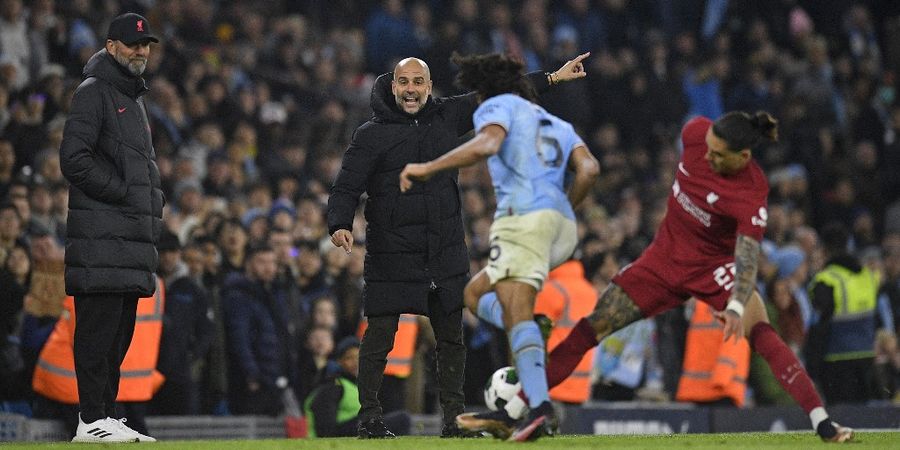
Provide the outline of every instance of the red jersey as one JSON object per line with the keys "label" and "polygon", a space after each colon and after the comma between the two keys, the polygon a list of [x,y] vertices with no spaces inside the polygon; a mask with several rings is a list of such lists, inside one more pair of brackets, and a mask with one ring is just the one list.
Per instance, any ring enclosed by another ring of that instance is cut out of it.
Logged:
{"label": "red jersey", "polygon": [[761,242],[766,227],[768,184],[763,171],[755,161],[751,160],[744,169],[734,175],[724,176],[714,172],[704,157],[708,150],[705,139],[706,134],[713,122],[706,117],[698,117],[689,121],[682,130],[683,153],[668,202],[666,215],[651,245],[647,251],[663,257],[671,264],[679,266],[708,267],[717,265],[724,259],[733,259],[737,234],[744,234]]}
{"label": "red jersey", "polygon": [[724,309],[734,283],[735,268],[734,255],[737,234],[743,234],[761,241],[766,226],[768,185],[761,168],[752,160],[738,173],[725,177],[714,172],[705,158],[708,149],[704,138],[712,123],[708,118],[699,117],[688,122],[682,131],[683,155],[678,166],[666,215],[652,243],[638,260],[622,269],[612,281],[623,289],[641,310],[646,318],[674,307],[692,296],[707,302],[718,310]]}

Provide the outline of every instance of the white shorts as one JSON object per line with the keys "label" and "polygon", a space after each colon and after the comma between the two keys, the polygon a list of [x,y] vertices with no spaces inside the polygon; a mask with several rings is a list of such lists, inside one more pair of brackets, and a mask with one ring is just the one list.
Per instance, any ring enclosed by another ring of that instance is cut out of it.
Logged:
{"label": "white shorts", "polygon": [[490,230],[490,258],[486,271],[492,286],[499,281],[509,279],[529,284],[540,290],[551,269],[561,264],[570,258],[577,246],[577,230],[576,223],[555,210],[547,209],[521,215],[505,216],[494,220]]}

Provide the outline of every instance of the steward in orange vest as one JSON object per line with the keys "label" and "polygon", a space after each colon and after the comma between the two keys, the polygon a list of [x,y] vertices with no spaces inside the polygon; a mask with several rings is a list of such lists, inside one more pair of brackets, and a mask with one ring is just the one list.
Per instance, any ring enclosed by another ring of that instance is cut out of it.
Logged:
{"label": "steward in orange vest", "polygon": [[[554,327],[547,343],[548,354],[568,335],[579,319],[591,313],[599,294],[585,277],[583,264],[577,260],[569,260],[551,271],[543,289],[537,294],[534,311],[535,314],[544,314],[554,321]],[[570,403],[582,403],[588,399],[590,394],[590,372],[596,348],[586,353],[569,377],[548,392],[552,400]]]}
{"label": "steward in orange vest", "polygon": [[[120,385],[117,400],[121,402],[148,402],[163,383],[164,376],[156,370],[165,299],[163,283],[158,278],[155,296],[139,299],[138,304],[134,335],[121,367]],[[78,404],[79,400],[74,363],[73,347],[75,326],[75,315],[74,298],[68,295],[63,304],[65,309],[39,355],[31,384],[35,392],[54,401],[67,404]]]}
{"label": "steward in orange vest", "polygon": [[725,342],[723,326],[713,315],[714,309],[703,301],[694,301],[695,306],[687,334],[682,374],[676,395],[676,401],[706,403],[729,399],[736,407],[744,406],[749,368],[750,348],[747,340],[743,337],[737,344],[732,340]]}

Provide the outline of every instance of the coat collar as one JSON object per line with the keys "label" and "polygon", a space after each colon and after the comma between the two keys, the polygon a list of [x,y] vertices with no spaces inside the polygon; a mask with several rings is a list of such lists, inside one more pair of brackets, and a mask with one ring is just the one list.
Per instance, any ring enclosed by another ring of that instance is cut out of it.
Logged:
{"label": "coat collar", "polygon": [[436,111],[436,103],[432,95],[430,96],[421,110],[415,114],[410,114],[402,111],[396,103],[391,87],[393,76],[392,71],[379,76],[376,80],[373,86],[370,99],[370,105],[373,111],[375,119],[385,122],[403,123],[407,123],[419,120],[425,120],[431,117]]}
{"label": "coat collar", "polygon": [[86,64],[83,71],[83,78],[95,77],[103,80],[111,84],[118,90],[129,97],[135,100],[149,91],[144,79],[140,76],[135,76],[129,73],[126,68],[122,67],[104,48],[93,55]]}

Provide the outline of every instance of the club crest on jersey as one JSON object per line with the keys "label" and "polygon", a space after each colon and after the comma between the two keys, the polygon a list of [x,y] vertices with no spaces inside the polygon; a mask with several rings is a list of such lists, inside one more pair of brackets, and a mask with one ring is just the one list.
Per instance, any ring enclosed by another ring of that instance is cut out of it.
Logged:
{"label": "club crest on jersey", "polygon": [[758,211],[758,216],[753,216],[751,219],[751,224],[765,228],[767,226],[767,222],[768,216],[766,207],[760,207]]}
{"label": "club crest on jersey", "polygon": [[719,198],[719,197],[716,193],[712,192],[711,192],[706,196],[706,200],[709,205],[713,205]]}

